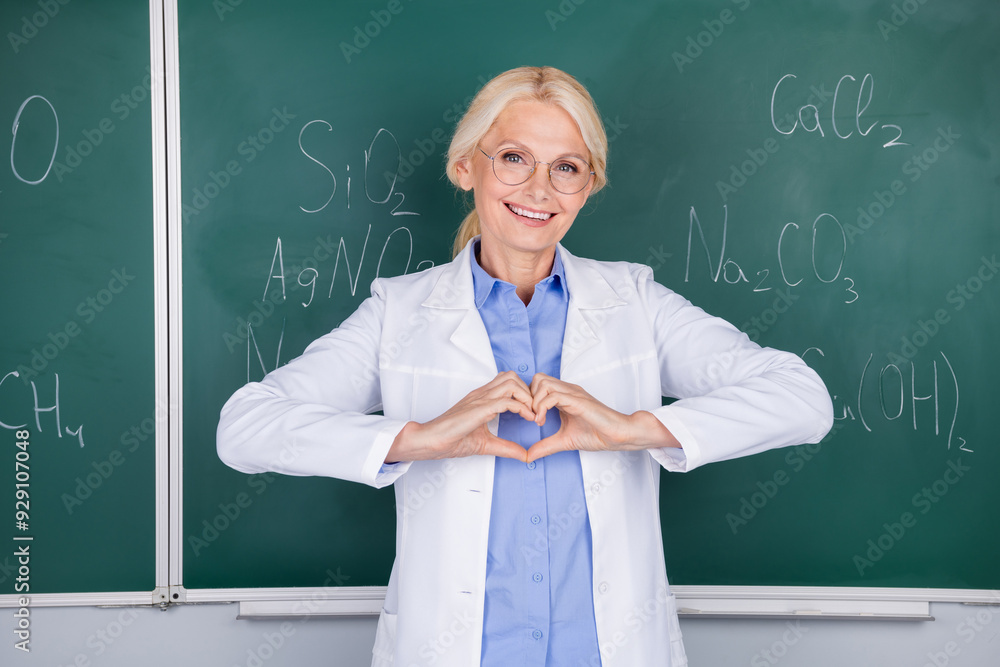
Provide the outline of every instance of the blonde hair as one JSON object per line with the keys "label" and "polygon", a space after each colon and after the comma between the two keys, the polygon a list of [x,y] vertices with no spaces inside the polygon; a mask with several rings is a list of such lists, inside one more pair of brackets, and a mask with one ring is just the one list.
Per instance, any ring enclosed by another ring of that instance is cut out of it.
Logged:
{"label": "blonde hair", "polygon": [[[576,123],[590,154],[591,167],[595,173],[592,195],[607,184],[606,174],[608,142],[601,118],[589,92],[571,75],[552,67],[520,67],[500,74],[487,83],[477,94],[457,126],[448,151],[447,176],[455,186],[459,187],[457,165],[461,160],[471,159],[479,143],[492,127],[499,116],[511,103],[522,101],[535,101],[555,105],[566,111]],[[453,247],[453,257],[457,255],[472,238],[480,233],[479,217],[474,207],[459,227]]]}

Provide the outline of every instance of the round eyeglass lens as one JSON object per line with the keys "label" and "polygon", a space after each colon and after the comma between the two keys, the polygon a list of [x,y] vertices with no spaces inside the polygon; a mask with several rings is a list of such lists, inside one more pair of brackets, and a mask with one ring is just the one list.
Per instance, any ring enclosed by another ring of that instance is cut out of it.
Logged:
{"label": "round eyeglass lens", "polygon": [[[492,159],[495,176],[503,183],[509,185],[518,185],[525,182],[532,174],[537,163],[531,154],[517,148],[503,148]],[[549,177],[554,189],[564,194],[575,194],[585,188],[592,174],[587,163],[575,157],[562,157],[548,165]]]}

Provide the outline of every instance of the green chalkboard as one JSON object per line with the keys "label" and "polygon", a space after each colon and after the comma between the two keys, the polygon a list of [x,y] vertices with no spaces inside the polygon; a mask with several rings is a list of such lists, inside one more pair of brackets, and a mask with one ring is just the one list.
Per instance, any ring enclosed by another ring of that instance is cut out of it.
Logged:
{"label": "green chalkboard", "polygon": [[[155,536],[152,144],[150,102],[148,6],[135,2],[43,3],[25,0],[2,3],[0,21],[5,37],[0,53],[0,125],[6,127],[0,147],[0,308],[3,314],[0,352],[0,496],[4,497],[2,535],[7,546],[0,558],[0,594],[150,591],[154,588]],[[14,553],[22,545],[30,552],[30,574],[25,581]],[[27,441],[17,435],[22,429],[30,432]],[[19,529],[14,520],[25,520],[27,529]],[[32,541],[12,542],[14,537],[32,537]]]}
{"label": "green chalkboard", "polygon": [[235,389],[292,358],[358,307],[375,275],[398,275],[448,260],[449,241],[466,204],[442,177],[445,151],[456,118],[483,81],[512,66],[548,63],[573,73],[592,91],[606,121],[611,145],[610,186],[585,208],[564,242],[578,255],[649,263],[662,283],[737,325],[759,343],[800,353],[828,384],[839,420],[828,441],[663,477],[662,511],[669,576],[675,584],[865,586],[1000,589],[998,532],[981,528],[1000,501],[993,384],[1000,359],[994,340],[1000,323],[996,254],[1000,249],[1000,132],[997,128],[1000,9],[992,2],[628,2],[576,1],[479,3],[393,0],[368,3],[289,2],[281,4],[179,3],[183,203],[184,501],[183,581],[188,588],[385,585],[393,552],[393,494],[329,479],[241,475],[217,461],[214,437],[220,407]]}

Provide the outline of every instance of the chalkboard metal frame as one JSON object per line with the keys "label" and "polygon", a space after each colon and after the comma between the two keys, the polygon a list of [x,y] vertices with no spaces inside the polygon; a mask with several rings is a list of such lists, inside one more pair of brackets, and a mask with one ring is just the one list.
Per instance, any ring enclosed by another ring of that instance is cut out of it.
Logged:
{"label": "chalkboard metal frame", "polygon": [[[371,615],[379,613],[386,587],[193,589],[183,587],[182,477],[182,378],[181,239],[182,235],[180,161],[178,8],[176,0],[150,0],[150,54],[154,83],[152,91],[155,287],[155,394],[157,405],[169,406],[166,416],[156,415],[156,537],[155,590],[103,593],[45,594],[31,596],[32,607],[70,606],[163,605],[179,603],[241,603],[240,618],[253,618],[298,615]],[[929,620],[929,602],[952,602],[972,604],[998,604],[999,590],[900,588],[689,586],[673,586],[673,591],[691,617],[769,616]],[[1,595],[0,608],[17,606],[18,595]]]}
{"label": "chalkboard metal frame", "polygon": [[[176,17],[176,2],[171,10],[162,0],[149,0],[150,46],[153,202],[154,302],[154,396],[156,406],[169,406],[178,404],[170,393],[169,345],[178,346],[178,334],[172,325],[169,298],[176,298],[177,290],[171,289],[168,265],[171,252],[168,221],[169,203],[176,200],[169,195],[167,183],[175,183],[176,160],[170,156],[171,150],[167,128],[168,121],[177,124],[176,114],[169,118],[165,97],[171,88],[166,81],[172,80],[176,88],[176,63],[170,71],[165,66],[165,52],[172,52],[176,61],[176,29],[171,33],[164,23],[170,10]],[[179,450],[179,445],[172,442],[169,424],[173,419],[173,411],[156,409],[154,413],[155,425],[155,490],[156,506],[154,586],[153,591],[134,591],[78,593],[48,593],[28,595],[31,607],[114,606],[151,606],[167,604],[170,584],[170,523],[176,516],[172,485],[176,474],[169,474],[171,450]],[[0,608],[19,607],[23,594],[0,595]]]}
{"label": "chalkboard metal frame", "polygon": [[[918,588],[804,587],[760,586],[696,586],[678,585],[670,588],[678,600],[681,616],[695,618],[767,618],[922,621],[934,620],[930,612],[930,602],[944,602],[968,604],[1000,604],[1000,591]],[[332,590],[328,588],[240,589],[207,589],[186,591],[186,600],[193,603],[240,602],[239,618],[253,619],[312,616],[367,616],[379,614],[386,587],[344,587]]]}
{"label": "chalkboard metal frame", "polygon": [[[157,339],[156,393],[158,405],[179,406],[180,392],[178,384],[173,381],[177,356],[180,347],[179,302],[179,274],[175,273],[173,265],[179,252],[180,240],[174,232],[174,220],[179,216],[175,203],[180,201],[179,182],[179,125],[177,97],[178,85],[176,13],[176,3],[159,0],[150,0],[151,31],[151,65],[158,85],[153,85],[154,155],[154,193],[155,219],[160,233],[156,235],[157,251],[156,329]],[[153,604],[168,604],[171,600],[171,590],[175,572],[172,566],[171,546],[174,539],[172,528],[175,522],[179,523],[179,462],[175,463],[173,453],[180,452],[179,429],[176,424],[179,415],[175,409],[168,409],[165,416],[157,426],[157,520],[156,587]]]}
{"label": "chalkboard metal frame", "polygon": [[[165,0],[165,20],[167,63],[168,159],[172,159],[168,174],[170,203],[170,334],[170,397],[176,407],[171,413],[170,520],[170,602],[205,603],[240,603],[239,618],[265,618],[307,616],[357,616],[378,615],[387,589],[382,586],[364,586],[280,588],[230,588],[188,589],[183,586],[182,477],[182,447],[183,405],[179,388],[183,386],[182,313],[180,306],[181,268],[181,217],[179,106],[179,32],[177,0]],[[947,602],[971,604],[997,604],[1000,600],[1000,590],[912,588],[766,586],[697,586],[679,585],[670,587],[682,605],[684,616],[706,618],[759,617],[800,619],[813,617],[869,620],[933,620],[929,608],[930,602]]]}

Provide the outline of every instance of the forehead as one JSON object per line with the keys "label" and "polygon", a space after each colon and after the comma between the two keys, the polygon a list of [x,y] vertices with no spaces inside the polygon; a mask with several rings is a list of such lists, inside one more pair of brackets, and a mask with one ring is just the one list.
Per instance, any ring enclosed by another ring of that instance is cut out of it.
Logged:
{"label": "forehead", "polygon": [[506,142],[513,142],[521,144],[530,150],[548,156],[570,154],[589,155],[588,149],[577,124],[569,114],[559,106],[533,101],[519,101],[510,105],[500,114],[483,141],[494,147]]}

